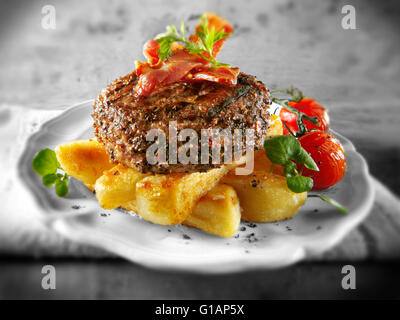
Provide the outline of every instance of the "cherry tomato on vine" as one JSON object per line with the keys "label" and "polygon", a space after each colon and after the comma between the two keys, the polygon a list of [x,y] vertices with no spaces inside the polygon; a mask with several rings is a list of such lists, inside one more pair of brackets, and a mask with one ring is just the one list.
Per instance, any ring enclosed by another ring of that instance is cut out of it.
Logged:
{"label": "cherry tomato on vine", "polygon": [[315,130],[307,133],[298,139],[302,146],[312,157],[321,171],[315,171],[303,168],[302,176],[307,176],[312,178],[314,182],[313,190],[319,190],[327,188],[335,184],[343,178],[346,170],[346,157],[341,143],[331,134],[324,132]]}
{"label": "cherry tomato on vine", "polygon": [[[295,109],[304,114],[311,117],[317,117],[318,121],[320,124],[319,126],[310,122],[306,120],[304,122],[306,129],[317,129],[325,132],[328,128],[330,122],[328,113],[325,108],[320,105],[317,101],[311,98],[305,97],[300,100],[299,102],[291,101],[287,104]],[[297,115],[283,107],[280,112],[280,116],[282,123],[286,125],[294,134],[299,131],[297,123]],[[283,134],[286,135],[291,134],[284,125],[283,127]]]}

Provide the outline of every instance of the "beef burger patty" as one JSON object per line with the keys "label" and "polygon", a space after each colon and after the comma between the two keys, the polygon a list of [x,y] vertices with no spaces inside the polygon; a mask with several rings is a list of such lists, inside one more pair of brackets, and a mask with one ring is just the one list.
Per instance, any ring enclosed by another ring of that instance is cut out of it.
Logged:
{"label": "beef burger patty", "polygon": [[[146,135],[150,129],[160,129],[165,132],[168,147],[168,129],[171,121],[177,121],[177,130],[189,128],[197,132],[200,142],[201,129],[229,129],[233,133],[233,129],[255,129],[255,142],[254,149],[257,150],[263,147],[263,141],[268,132],[270,115],[268,109],[271,102],[269,91],[262,82],[257,80],[254,76],[240,73],[237,80],[237,85],[233,87],[207,81],[195,82],[177,82],[157,89],[147,96],[135,97],[135,89],[138,79],[134,71],[124,77],[117,79],[103,90],[95,101],[93,114],[95,134],[97,138],[106,148],[114,162],[119,163],[143,172],[162,173],[204,171],[214,167],[219,167],[223,162],[223,152],[221,152],[221,164],[213,164],[211,160],[211,150],[208,164],[171,164],[160,164],[150,165],[146,159],[146,149],[155,142],[146,141]],[[178,142],[178,150],[180,145],[187,142]],[[244,143],[242,153],[246,152]]]}

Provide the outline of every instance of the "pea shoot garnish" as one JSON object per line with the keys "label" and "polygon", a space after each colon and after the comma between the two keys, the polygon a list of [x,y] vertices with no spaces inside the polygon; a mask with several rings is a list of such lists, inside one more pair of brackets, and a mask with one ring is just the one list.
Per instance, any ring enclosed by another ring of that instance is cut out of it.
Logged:
{"label": "pea shoot garnish", "polygon": [[51,188],[54,184],[56,194],[60,197],[64,197],[68,194],[69,190],[69,186],[68,182],[69,178],[68,174],[63,170],[60,164],[57,159],[55,152],[52,150],[47,148],[38,152],[34,158],[32,164],[34,171],[39,174],[42,178],[42,182],[45,186]]}
{"label": "pea shoot garnish", "polygon": [[214,27],[208,28],[208,19],[204,13],[200,18],[201,23],[199,28],[196,28],[195,33],[199,39],[199,41],[193,42],[185,38],[185,26],[183,20],[180,27],[180,33],[177,29],[175,25],[170,25],[166,27],[166,32],[159,34],[153,39],[161,45],[158,51],[159,58],[163,61],[169,58],[173,54],[171,46],[175,42],[181,43],[189,53],[194,54],[211,63],[215,67],[223,66],[224,67],[230,67],[230,64],[221,63],[216,60],[212,53],[214,44],[218,41],[230,35],[222,31],[216,32]]}

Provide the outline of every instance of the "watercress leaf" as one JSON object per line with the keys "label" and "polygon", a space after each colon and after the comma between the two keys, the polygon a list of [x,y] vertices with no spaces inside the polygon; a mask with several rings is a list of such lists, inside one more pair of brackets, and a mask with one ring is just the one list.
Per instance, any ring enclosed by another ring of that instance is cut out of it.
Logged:
{"label": "watercress leaf", "polygon": [[69,192],[68,179],[61,179],[56,182],[55,191],[56,189],[56,194],[60,197],[65,197],[68,193]]}
{"label": "watercress leaf", "polygon": [[47,148],[38,152],[34,158],[32,164],[34,171],[38,173],[39,175],[44,176],[56,173],[57,169],[60,165],[58,161],[55,152],[52,150]]}
{"label": "watercress leaf", "polygon": [[284,167],[284,175],[287,177],[297,176],[298,174],[297,167],[295,163],[291,161],[289,161]]}
{"label": "watercress leaf", "polygon": [[58,178],[56,174],[49,174],[42,177],[42,182],[45,186],[50,187],[58,180]]}
{"label": "watercress leaf", "polygon": [[348,211],[345,207],[335,200],[327,196],[320,194],[316,194],[318,195],[313,195],[318,197],[322,200],[328,203],[336,208],[343,213],[346,214],[348,213]]}
{"label": "watercress leaf", "polygon": [[270,138],[265,140],[264,144],[264,148],[266,152],[267,157],[269,158],[271,162],[275,164],[286,165],[293,156],[300,152],[301,146],[297,139],[292,136],[284,135],[286,136],[279,136]]}
{"label": "watercress leaf", "polygon": [[293,156],[293,160],[300,164],[304,164],[305,167],[311,170],[318,171],[319,171],[319,169],[317,165],[313,159],[310,155],[304,148],[300,148],[300,151],[296,154]]}
{"label": "watercress leaf", "polygon": [[310,177],[306,177],[298,175],[297,176],[293,176],[287,177],[287,185],[290,190],[296,193],[300,193],[308,191],[312,189],[313,185],[313,181]]}

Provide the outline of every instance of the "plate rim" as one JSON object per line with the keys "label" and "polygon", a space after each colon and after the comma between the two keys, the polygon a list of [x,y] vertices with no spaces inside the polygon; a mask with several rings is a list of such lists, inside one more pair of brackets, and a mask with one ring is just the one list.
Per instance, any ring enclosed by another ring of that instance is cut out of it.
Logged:
{"label": "plate rim", "polygon": [[[347,138],[333,130],[329,129],[341,142],[345,147],[346,153],[350,152],[355,155],[361,165],[362,176],[366,178],[365,193],[362,200],[362,204],[352,211],[352,218],[338,228],[327,237],[323,246],[319,243],[318,245],[304,244],[298,246],[289,259],[273,265],[269,264],[271,260],[267,258],[262,259],[253,254],[248,261],[244,261],[243,256],[238,260],[242,263],[234,263],[218,265],[212,262],[204,263],[200,265],[194,265],[191,263],[186,263],[174,264],[161,258],[155,259],[154,254],[143,252],[137,248],[128,252],[124,249],[104,240],[100,242],[87,234],[85,239],[76,233],[72,233],[64,219],[55,220],[49,223],[50,227],[70,240],[84,245],[88,245],[102,249],[110,253],[115,254],[132,262],[146,266],[155,269],[162,270],[200,273],[207,274],[217,274],[248,271],[259,270],[269,270],[284,267],[298,262],[303,260],[307,257],[327,251],[336,245],[352,230],[366,218],[372,207],[375,197],[375,191],[367,162],[362,155],[358,153],[352,142]],[[47,127],[54,121],[59,120],[80,108],[84,108],[88,104],[93,103],[94,99],[90,99],[72,105],[63,111],[58,115],[49,119],[40,125],[38,130],[26,139],[25,143],[17,164],[19,179],[23,178],[31,168],[30,164],[32,159],[28,158],[32,151],[30,147],[47,131]],[[49,210],[53,210],[47,202],[44,193],[35,192],[35,183],[31,180],[27,178],[27,183],[23,184],[33,197],[34,200],[40,209]]]}

